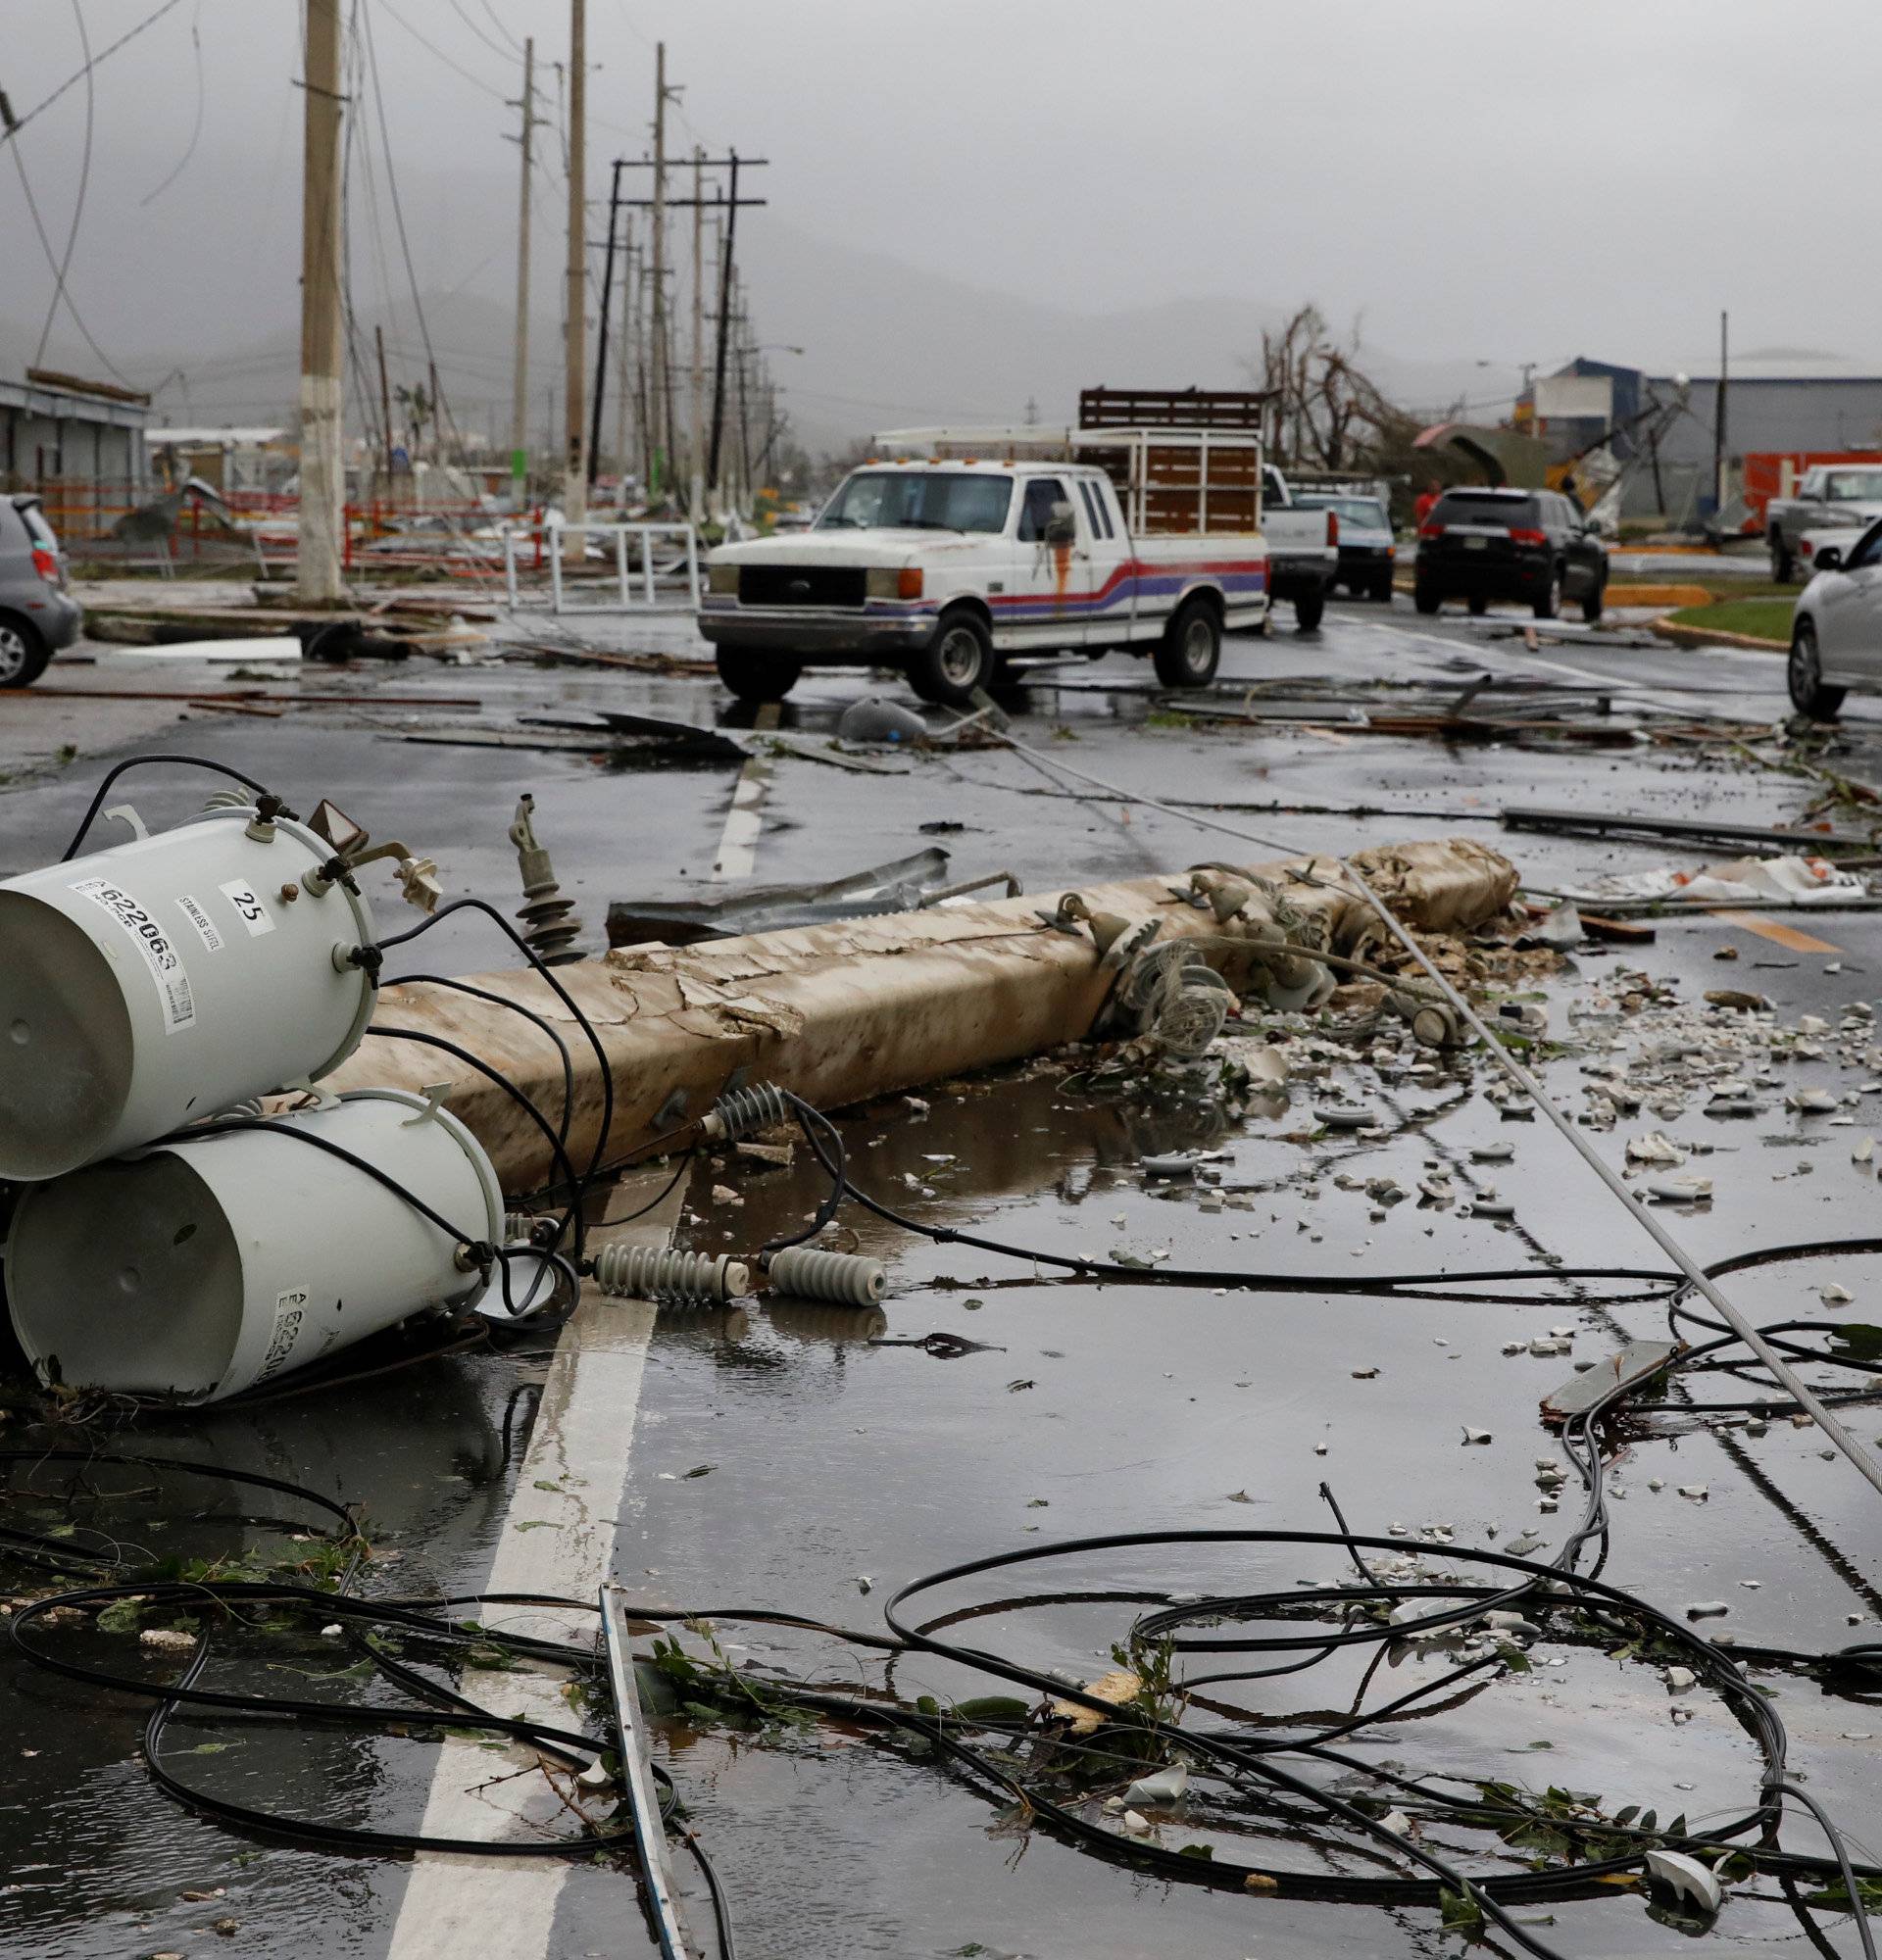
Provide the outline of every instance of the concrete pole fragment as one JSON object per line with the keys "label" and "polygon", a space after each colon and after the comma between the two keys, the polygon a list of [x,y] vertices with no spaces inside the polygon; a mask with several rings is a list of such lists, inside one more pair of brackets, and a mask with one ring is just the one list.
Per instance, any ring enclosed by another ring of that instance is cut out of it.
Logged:
{"label": "concrete pole fragment", "polygon": [[[948,906],[686,946],[639,945],[557,969],[557,977],[596,1027],[615,1085],[616,1107],[604,1156],[611,1162],[653,1153],[705,1112],[727,1086],[770,1080],[828,1109],[1043,1052],[1089,1035],[1116,978],[1084,926],[1068,931],[1046,924],[1063,895]],[[543,1136],[507,1095],[437,1050],[371,1037],[325,1087],[452,1085],[448,1104],[488,1150],[508,1192],[551,1183],[553,1164]],[[1506,858],[1472,840],[1449,839],[1358,854],[1355,860],[1408,925],[1424,931],[1467,930],[1495,916],[1514,896],[1518,874]],[[554,1123],[562,1113],[562,1059],[537,1028],[511,1010],[433,985],[383,987],[374,1020],[440,1035],[477,1054],[522,1089]],[[1253,940],[1249,926],[1172,895],[1187,887],[1188,873],[1080,888],[1089,912],[1160,922],[1157,944],[1184,937]],[[1362,943],[1373,917],[1332,858],[1252,866],[1233,875],[1272,881],[1337,951]],[[600,1064],[584,1034],[538,975],[515,970],[475,976],[473,984],[529,1007],[559,1029],[569,1046],[576,1077],[570,1154],[579,1165],[592,1148],[602,1107]],[[1198,954],[1235,984],[1246,980],[1254,961],[1217,942]]]}

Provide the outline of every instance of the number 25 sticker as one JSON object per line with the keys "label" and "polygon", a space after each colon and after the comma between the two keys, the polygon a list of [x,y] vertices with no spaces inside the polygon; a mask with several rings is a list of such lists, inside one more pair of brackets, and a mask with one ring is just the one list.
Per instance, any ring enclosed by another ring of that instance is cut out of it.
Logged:
{"label": "number 25 sticker", "polygon": [[274,922],[263,901],[250,885],[238,880],[220,885],[220,889],[250,935],[260,936],[274,931]]}

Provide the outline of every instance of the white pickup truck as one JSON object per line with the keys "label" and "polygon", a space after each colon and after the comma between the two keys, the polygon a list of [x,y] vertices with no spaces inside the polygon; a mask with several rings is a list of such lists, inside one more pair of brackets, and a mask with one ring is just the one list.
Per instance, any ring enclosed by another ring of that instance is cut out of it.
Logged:
{"label": "white pickup truck", "polygon": [[[1059,431],[910,431],[879,446],[926,449],[928,454],[868,462],[845,479],[809,531],[719,547],[710,555],[699,623],[728,688],[746,701],[780,701],[809,662],[897,667],[929,702],[964,706],[995,677],[1003,657],[1029,652],[1150,653],[1166,687],[1202,687],[1214,676],[1224,631],[1261,627],[1272,598],[1271,546],[1283,544],[1302,580],[1301,624],[1312,625],[1337,566],[1337,520],[1324,513],[1282,514],[1270,520],[1286,540],[1264,536],[1260,435],[1244,427],[1105,424]],[[1190,412],[1220,397],[1126,397],[1134,407],[1175,402]]]}
{"label": "white pickup truck", "polygon": [[1766,507],[1765,529],[1773,581],[1788,584],[1799,569],[1808,578],[1813,568],[1805,546],[1806,534],[1835,528],[1860,530],[1882,515],[1882,466],[1814,465],[1805,470],[1792,497],[1771,499]]}

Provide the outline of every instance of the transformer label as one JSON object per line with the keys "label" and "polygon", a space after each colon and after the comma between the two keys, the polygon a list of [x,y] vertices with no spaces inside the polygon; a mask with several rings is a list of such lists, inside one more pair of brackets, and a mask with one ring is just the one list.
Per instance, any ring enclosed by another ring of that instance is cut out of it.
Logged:
{"label": "transformer label", "polygon": [[189,981],[180,954],[168,936],[128,893],[108,879],[95,877],[74,882],[69,889],[91,900],[114,917],[140,950],[162,1001],[167,1034],[193,1026],[196,1015]]}
{"label": "transformer label", "polygon": [[261,936],[274,931],[274,922],[265,904],[251,886],[241,881],[231,881],[219,887],[251,936]]}
{"label": "transformer label", "polygon": [[197,932],[209,952],[219,952],[223,948],[224,942],[221,933],[199,902],[192,895],[178,896],[175,904]]}
{"label": "transformer label", "polygon": [[310,1293],[305,1287],[280,1293],[275,1301],[272,1330],[269,1346],[253,1383],[259,1385],[280,1370],[288,1361],[305,1324]]}

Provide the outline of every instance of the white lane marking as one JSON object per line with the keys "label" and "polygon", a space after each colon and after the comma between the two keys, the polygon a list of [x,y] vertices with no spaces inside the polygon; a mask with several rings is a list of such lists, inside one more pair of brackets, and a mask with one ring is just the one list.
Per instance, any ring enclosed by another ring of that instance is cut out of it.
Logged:
{"label": "white lane marking", "polygon": [[[490,1592],[531,1592],[591,1600],[611,1571],[618,1524],[626,1496],[630,1451],[647,1348],[657,1312],[653,1305],[606,1298],[590,1286],[560,1339],[486,1586]],[[465,1953],[501,1955],[507,1960],[547,1960],[568,1864],[558,1859],[482,1858],[468,1853],[420,1855],[413,1861],[386,1960],[462,1960]],[[568,1831],[571,1822],[540,1775],[525,1775],[479,1792],[475,1788],[531,1761],[524,1750],[495,1751],[448,1739],[441,1744],[421,1831],[427,1836],[486,1839]],[[473,1674],[468,1692],[490,1708],[571,1729],[580,1725],[562,1693],[562,1675],[525,1671]],[[611,1237],[627,1244],[669,1245],[684,1200],[684,1178],[654,1211]],[[545,1631],[545,1614],[491,1607],[485,1621],[500,1626],[507,1616],[535,1631]],[[567,1636],[580,1643],[595,1637],[593,1616],[568,1616]]]}
{"label": "white lane marking", "polygon": [[[771,776],[770,760],[755,755],[745,764],[738,779],[712,872],[714,882],[751,877],[755,867],[756,850],[762,828],[762,812]],[[764,704],[759,710],[753,727],[761,734],[776,729],[780,711],[775,704]]]}

